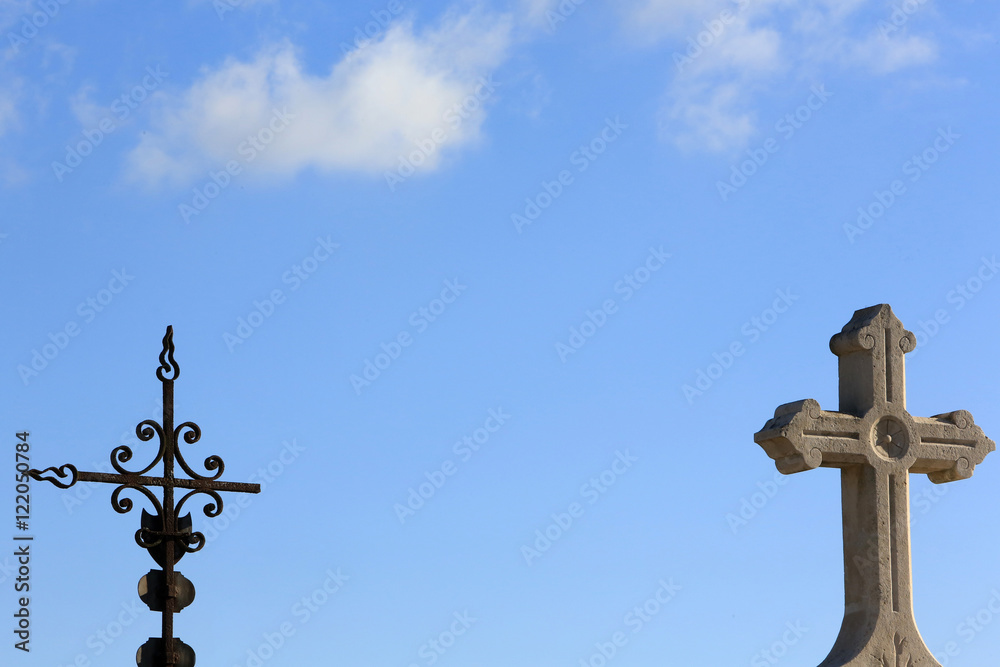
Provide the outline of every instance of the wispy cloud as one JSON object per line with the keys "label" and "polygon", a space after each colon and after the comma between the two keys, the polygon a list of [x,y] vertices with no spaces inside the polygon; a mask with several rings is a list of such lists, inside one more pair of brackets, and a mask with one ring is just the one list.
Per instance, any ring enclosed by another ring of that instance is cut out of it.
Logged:
{"label": "wispy cloud", "polygon": [[910,35],[910,26],[889,32],[879,29],[879,22],[889,17],[892,9],[888,4],[866,0],[812,0],[804,3],[785,0],[640,0],[630,5],[625,15],[626,23],[639,41],[673,46],[672,66],[675,74],[665,93],[661,117],[662,136],[682,149],[722,152],[742,149],[756,132],[756,111],[760,96],[768,94],[784,81],[818,75],[831,68],[856,68],[877,76],[936,61],[939,49],[933,36]]}
{"label": "wispy cloud", "polygon": [[543,25],[546,21],[546,15],[549,11],[553,11],[558,4],[559,0],[519,0],[520,19],[529,25]]}
{"label": "wispy cloud", "polygon": [[886,36],[876,32],[863,41],[852,42],[846,50],[845,59],[848,63],[862,66],[877,74],[888,74],[904,68],[934,62],[938,56],[938,44],[927,37],[915,36]]}
{"label": "wispy cloud", "polygon": [[19,79],[10,79],[5,82],[5,86],[0,91],[0,138],[4,135],[10,126],[17,122],[18,117],[17,102],[21,85]]}

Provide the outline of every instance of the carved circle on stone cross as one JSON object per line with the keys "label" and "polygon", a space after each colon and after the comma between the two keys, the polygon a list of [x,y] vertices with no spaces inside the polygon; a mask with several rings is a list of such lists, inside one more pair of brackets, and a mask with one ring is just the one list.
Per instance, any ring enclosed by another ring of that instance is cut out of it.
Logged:
{"label": "carved circle on stone cross", "polygon": [[889,416],[881,419],[875,424],[872,439],[876,454],[889,461],[902,459],[909,450],[910,439],[906,427],[898,420],[893,417]]}
{"label": "carved circle on stone cross", "polygon": [[917,454],[916,444],[920,442],[912,416],[904,409],[897,406],[883,406],[873,406],[861,419],[858,425],[859,439],[864,445],[862,449],[868,465],[886,473],[902,473],[909,470],[916,462]]}

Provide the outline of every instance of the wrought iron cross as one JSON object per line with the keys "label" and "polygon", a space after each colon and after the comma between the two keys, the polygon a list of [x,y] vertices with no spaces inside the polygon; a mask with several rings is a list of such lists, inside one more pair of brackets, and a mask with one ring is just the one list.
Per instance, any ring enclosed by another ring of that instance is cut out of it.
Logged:
{"label": "wrought iron cross", "polygon": [[[140,596],[152,610],[162,612],[162,637],[149,639],[137,652],[136,660],[140,667],[194,667],[194,650],[173,635],[173,615],[194,598],[193,585],[173,568],[184,554],[200,550],[205,545],[205,536],[199,532],[192,532],[190,512],[182,516],[181,511],[188,498],[203,493],[212,499],[202,509],[209,518],[219,516],[224,508],[219,491],[232,492],[260,493],[260,485],[219,481],[224,471],[224,463],[220,456],[212,455],[205,459],[204,466],[211,474],[203,475],[196,472],[188,465],[177,445],[180,438],[190,445],[200,441],[201,429],[197,424],[188,421],[174,427],[173,383],[179,375],[179,365],[175,362],[172,326],[167,326],[156,376],[162,382],[163,402],[162,424],[148,418],[136,426],[136,437],[145,442],[158,436],[159,448],[153,461],[140,470],[132,471],[123,467],[134,455],[127,445],[117,446],[111,453],[110,461],[116,473],[80,472],[72,464],[28,471],[33,479],[50,482],[60,488],[69,488],[79,481],[117,484],[110,498],[115,512],[125,514],[133,508],[133,500],[120,494],[127,489],[140,492],[150,501],[156,513],[152,516],[143,510],[140,529],[134,534],[137,544],[148,551],[163,570],[151,570],[139,583]],[[162,461],[164,473],[159,477],[146,475]],[[175,478],[175,461],[191,478]],[[148,487],[162,486],[162,504]],[[175,504],[175,489],[190,490]]]}
{"label": "wrought iron cross", "polygon": [[970,478],[974,469],[996,446],[974,422],[971,414],[963,409],[926,418],[912,416],[906,411],[904,354],[915,349],[915,335],[905,330],[888,305],[883,304],[856,311],[850,322],[830,342],[830,349],[839,359],[839,411],[825,411],[813,398],[783,405],[753,438],[787,475],[820,467],[841,468],[844,555],[845,559],[845,612],[841,630],[830,653],[819,667],[940,667],[920,636],[912,610],[908,474],[925,473],[934,484]]}

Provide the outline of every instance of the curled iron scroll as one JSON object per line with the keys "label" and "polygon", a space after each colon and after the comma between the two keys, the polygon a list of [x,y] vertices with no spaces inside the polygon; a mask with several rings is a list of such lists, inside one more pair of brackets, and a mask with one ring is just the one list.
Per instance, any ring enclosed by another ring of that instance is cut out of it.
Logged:
{"label": "curled iron scroll", "polygon": [[[74,485],[78,480],[78,472],[75,466],[71,464],[67,464],[57,467],[53,466],[40,471],[33,469],[28,471],[29,475],[34,479],[38,481],[47,481],[62,489],[67,489]],[[68,475],[71,481],[67,482],[62,481]],[[46,476],[46,473],[51,473],[51,476]]]}
{"label": "curled iron scroll", "polygon": [[159,439],[158,450],[154,459],[143,469],[136,471],[127,470],[121,465],[131,460],[133,453],[130,447],[126,445],[120,445],[111,451],[111,463],[114,469],[122,474],[131,475],[142,475],[149,471],[162,460],[165,450],[165,437],[162,427],[154,420],[148,419],[137,424],[135,431],[139,440],[144,442],[149,441],[156,435]]}
{"label": "curled iron scroll", "polygon": [[144,486],[126,483],[116,487],[111,496],[111,503],[114,510],[121,514],[127,513],[132,510],[134,504],[132,499],[127,497],[121,497],[121,493],[128,489],[139,491],[149,499],[156,511],[157,515],[162,516],[163,512],[162,506],[154,494]]}
{"label": "curled iron scroll", "polygon": [[[175,457],[177,462],[188,475],[193,479],[212,481],[220,478],[224,472],[224,463],[221,457],[217,455],[212,455],[206,458],[204,462],[207,471],[216,471],[214,475],[203,475],[195,472],[187,463],[179,447],[175,451]],[[184,443],[193,444],[199,441],[201,436],[201,428],[193,422],[185,422],[176,427],[174,434],[174,440],[179,443],[182,431]]]}
{"label": "curled iron scroll", "polygon": [[188,499],[197,494],[203,494],[211,497],[212,502],[207,502],[203,508],[203,511],[206,517],[214,518],[220,515],[223,509],[223,499],[215,489],[194,489],[183,496],[183,498],[176,504],[175,513],[180,515],[183,507]]}

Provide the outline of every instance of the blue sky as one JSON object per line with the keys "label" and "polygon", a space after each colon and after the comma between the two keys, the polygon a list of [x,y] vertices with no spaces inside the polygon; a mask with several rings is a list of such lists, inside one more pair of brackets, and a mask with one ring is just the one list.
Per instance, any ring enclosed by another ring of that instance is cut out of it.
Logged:
{"label": "blue sky", "polygon": [[[227,514],[212,522],[192,507],[210,543],[178,566],[199,592],[175,624],[202,664],[501,667],[818,664],[834,642],[844,608],[839,479],[831,468],[781,478],[753,437],[779,404],[810,397],[836,410],[836,361],[827,344],[857,309],[886,302],[919,340],[908,360],[909,411],[921,417],[966,408],[991,438],[1000,433],[996,396],[997,264],[997,11],[987,3],[853,0],[682,0],[332,3],[274,0],[114,3],[98,0],[0,1],[0,272],[4,280],[3,428],[10,446],[2,488],[13,525],[15,432],[31,431],[31,465],[104,466],[114,446],[131,445],[139,462],[152,455],[133,435],[137,422],[158,416],[157,356],[166,325],[175,329],[178,419],[198,422],[204,437],[185,453],[192,463],[220,454],[229,480],[264,482],[259,497],[226,499]],[[155,563],[132,542],[140,513],[115,514],[108,485],[32,485],[32,653],[16,651],[8,628],[5,665],[131,664],[136,647],[159,632],[158,615],[137,608],[136,581]],[[1000,648],[1000,572],[994,567],[1000,464],[988,456],[972,479],[939,487],[912,476],[914,606],[923,638],[944,665],[991,665]],[[3,564],[3,614],[11,626],[15,600],[9,555]]]}

